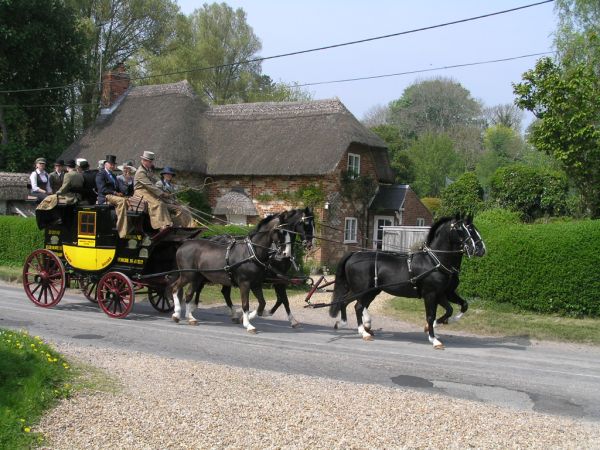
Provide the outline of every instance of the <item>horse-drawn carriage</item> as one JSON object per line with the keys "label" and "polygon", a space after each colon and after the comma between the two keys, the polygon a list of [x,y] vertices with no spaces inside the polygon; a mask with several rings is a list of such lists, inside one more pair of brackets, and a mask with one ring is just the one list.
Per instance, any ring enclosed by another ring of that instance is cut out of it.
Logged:
{"label": "horse-drawn carriage", "polygon": [[23,270],[23,285],[28,298],[35,304],[42,307],[53,307],[61,301],[67,287],[76,284],[90,301],[97,302],[102,310],[110,317],[125,318],[133,307],[136,293],[146,292],[152,306],[160,312],[172,311],[173,305],[166,294],[167,282],[164,271],[175,267],[175,254],[181,243],[196,236],[203,229],[171,227],[159,232],[151,229],[146,212],[133,210],[127,212],[133,232],[122,239],[118,236],[114,208],[109,205],[79,206],[69,205],[58,205],[50,211],[36,210],[36,218],[39,228],[45,230],[44,248],[33,251],[26,259]]}

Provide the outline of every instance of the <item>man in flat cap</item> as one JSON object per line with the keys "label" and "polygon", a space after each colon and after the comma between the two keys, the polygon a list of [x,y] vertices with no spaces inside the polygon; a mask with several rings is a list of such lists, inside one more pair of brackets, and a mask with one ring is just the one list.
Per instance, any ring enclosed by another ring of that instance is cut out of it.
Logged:
{"label": "man in flat cap", "polygon": [[49,176],[50,183],[53,193],[59,190],[63,183],[64,177],[65,176],[64,167],[65,165],[64,160],[60,160],[55,161],[54,166],[54,170]]}
{"label": "man in flat cap", "polygon": [[127,207],[126,199],[122,193],[118,191],[118,186],[116,177],[113,173],[116,165],[116,155],[107,155],[103,169],[98,172],[96,176],[96,185],[98,196],[97,202],[101,205],[107,203],[114,206],[117,217],[117,229],[120,237],[124,239],[128,232]]}
{"label": "man in flat cap", "polygon": [[192,216],[186,209],[179,205],[174,204],[175,199],[173,195],[160,189],[156,184],[158,180],[152,172],[155,153],[145,150],[141,156],[141,165],[137,170],[134,179],[134,196],[141,197],[147,201],[152,229],[163,229],[170,226],[191,227],[195,226]]}
{"label": "man in flat cap", "polygon": [[31,188],[30,195],[37,197],[37,203],[39,203],[48,195],[52,193],[52,189],[50,183],[48,174],[45,170],[46,164],[46,159],[42,157],[35,159],[35,170],[30,175],[30,182]]}

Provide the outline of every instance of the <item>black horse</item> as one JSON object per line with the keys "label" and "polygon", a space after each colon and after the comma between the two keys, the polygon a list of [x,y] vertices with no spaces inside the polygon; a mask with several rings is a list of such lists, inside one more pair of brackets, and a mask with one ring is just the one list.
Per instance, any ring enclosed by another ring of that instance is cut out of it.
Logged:
{"label": "black horse", "polygon": [[[284,214],[269,216],[262,220],[248,237],[241,239],[229,239],[227,243],[206,239],[188,241],[181,245],[176,254],[177,265],[180,275],[171,285],[171,290],[174,300],[175,310],[172,316],[174,321],[179,322],[181,314],[180,298],[186,285],[192,284],[193,289],[189,291],[186,297],[186,318],[189,324],[198,324],[192,314],[198,303],[201,290],[207,282],[224,285],[239,285],[242,301],[243,325],[248,332],[255,333],[256,329],[250,322],[251,316],[249,310],[249,293],[251,289],[261,303],[265,303],[261,287],[266,271],[273,244],[278,246],[284,241],[284,233],[281,228],[286,224]],[[191,302],[194,292],[199,292],[193,303]]]}
{"label": "black horse", "polygon": [[[368,251],[353,252],[345,255],[338,265],[330,315],[335,318],[340,310],[345,314],[345,307],[354,300],[359,334],[366,340],[373,340],[370,331],[370,319],[367,309],[374,298],[382,291],[398,296],[424,299],[429,339],[435,348],[443,348],[442,343],[436,338],[434,330],[435,316],[438,304],[451,311],[449,297],[467,304],[460,297],[448,296],[449,293],[455,293],[463,253],[472,256],[478,251],[476,241],[472,236],[469,227],[479,236],[480,245],[484,252],[485,248],[479,235],[469,218],[463,219],[459,216],[452,218],[443,218],[434,223],[430,230],[425,244],[421,250],[415,253],[402,254]],[[363,324],[363,317],[368,323],[366,330]]]}
{"label": "black horse", "polygon": [[[272,316],[283,303],[290,324],[294,329],[301,324],[293,317],[290,307],[286,289],[289,280],[286,275],[293,266],[298,270],[294,257],[293,249],[296,239],[299,238],[304,248],[308,249],[312,248],[315,232],[313,212],[308,207],[303,209],[295,209],[282,213],[282,219],[285,223],[280,227],[285,236],[281,251],[272,254],[267,264],[266,280],[272,282],[277,298],[275,305],[270,310],[265,311],[266,304],[261,302],[262,294],[257,295],[254,289],[261,289],[257,287],[251,288],[260,303],[255,314],[261,316]],[[240,323],[231,299],[231,285],[224,285],[221,290],[227,305],[230,309],[233,323]],[[218,236],[212,239],[223,242],[229,238],[225,236]]]}

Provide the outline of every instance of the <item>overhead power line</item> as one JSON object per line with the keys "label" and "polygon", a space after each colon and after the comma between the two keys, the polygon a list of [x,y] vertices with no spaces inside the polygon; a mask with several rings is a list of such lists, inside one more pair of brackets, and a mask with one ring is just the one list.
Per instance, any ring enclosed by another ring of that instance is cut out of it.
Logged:
{"label": "overhead power line", "polygon": [[[486,18],[517,11],[545,4],[554,2],[554,0],[543,0],[543,1],[495,12],[467,18],[414,29],[352,41],[309,49],[256,58],[227,64],[207,67],[190,68],[182,70],[158,74],[130,78],[130,81],[141,80],[203,71],[223,68],[254,63],[274,59],[327,50],[384,39],[430,30]],[[0,93],[20,93],[71,88],[76,84],[72,84],[60,86],[12,90],[0,90]],[[84,86],[97,84],[97,82],[91,82],[89,83],[83,83]]]}
{"label": "overhead power line", "polygon": [[[419,69],[408,71],[386,74],[352,78],[324,81],[287,85],[291,87],[302,87],[329,84],[349,82],[359,81],[407,75],[416,74],[449,69],[475,66],[509,61],[552,54],[556,52],[547,51],[516,56],[482,61],[442,66],[434,68]],[[26,108],[49,107],[58,107],[62,106],[75,107],[92,105],[92,103],[87,103],[83,104],[63,105],[50,104],[46,105],[0,105],[0,107],[7,108]]]}

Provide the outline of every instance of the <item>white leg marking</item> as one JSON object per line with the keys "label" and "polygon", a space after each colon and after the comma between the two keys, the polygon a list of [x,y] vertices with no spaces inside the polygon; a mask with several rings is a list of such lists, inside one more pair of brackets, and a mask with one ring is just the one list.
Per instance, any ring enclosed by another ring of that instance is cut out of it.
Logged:
{"label": "white leg marking", "polygon": [[371,317],[369,313],[367,308],[365,308],[362,313],[363,321],[364,326],[369,329],[371,328]]}
{"label": "white leg marking", "polygon": [[429,336],[429,340],[433,345],[434,349],[443,349],[444,347],[444,345],[435,337],[433,337]]}
{"label": "white leg marking", "polygon": [[256,329],[250,322],[249,314],[245,312],[243,314],[243,325],[249,333],[255,333],[256,331]]}
{"label": "white leg marking", "polygon": [[174,305],[174,312],[172,316],[173,320],[178,321],[180,321],[179,320],[181,316],[181,308],[180,301],[178,297],[177,293],[173,293]]}
{"label": "white leg marking", "polygon": [[193,300],[188,303],[186,303],[186,320],[187,318],[189,324],[196,325],[198,321],[194,318],[193,313],[196,308],[196,304]]}
{"label": "white leg marking", "polygon": [[298,327],[300,324],[293,316],[291,312],[288,316],[289,322],[290,320],[290,325],[294,328]]}
{"label": "white leg marking", "polygon": [[364,339],[362,340],[366,340],[370,341],[373,340],[373,339],[372,335],[365,330],[363,325],[360,325],[358,328],[358,334]]}
{"label": "white leg marking", "polygon": [[457,322],[461,319],[464,314],[464,313],[461,312],[457,314],[456,315],[449,318],[449,323],[456,322]]}
{"label": "white leg marking", "polygon": [[255,310],[251,311],[250,311],[248,315],[248,319],[251,320],[255,318],[257,314],[257,311]]}
{"label": "white leg marking", "polygon": [[434,329],[437,328],[438,324],[439,325],[436,319],[435,321],[434,319],[433,326]]}

